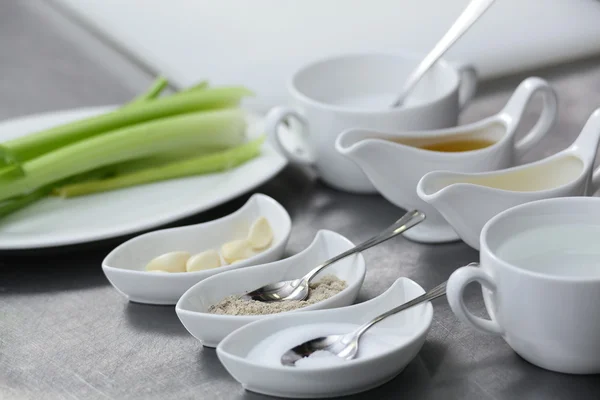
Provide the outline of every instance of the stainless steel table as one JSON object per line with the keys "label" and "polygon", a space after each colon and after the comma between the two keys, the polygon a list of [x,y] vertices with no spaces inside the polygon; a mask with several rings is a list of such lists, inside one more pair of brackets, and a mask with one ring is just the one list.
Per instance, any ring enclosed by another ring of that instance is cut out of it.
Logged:
{"label": "stainless steel table", "polygon": [[[204,348],[180,325],[173,308],[129,303],[111,287],[99,268],[102,258],[120,240],[41,253],[0,253],[0,399],[169,399],[259,399],[263,396],[247,392],[224,371],[213,350]],[[0,1],[0,118],[64,108],[122,102],[144,89],[150,80],[148,75],[58,15],[41,2]],[[399,377],[379,388],[350,398],[398,399],[596,399],[600,397],[600,378],[555,374],[533,366],[518,357],[500,338],[476,333],[457,321],[444,300],[437,300],[433,327],[421,352]],[[368,238],[403,213],[380,197],[352,195],[329,189],[304,170],[288,167],[272,181],[256,190],[277,198],[290,211],[294,225],[288,248],[290,254],[305,248],[318,229],[332,229],[356,241]],[[477,252],[462,243],[427,245],[396,239],[364,253],[370,268],[360,296],[361,301],[381,294],[397,277],[408,276],[429,289],[448,277],[455,268],[479,258]],[[530,161],[561,150],[575,138],[592,110],[600,105],[600,61],[590,60],[531,73],[554,82],[561,98],[559,121],[548,138],[527,157]],[[498,111],[522,77],[513,77],[483,85],[476,100],[463,115],[463,122],[475,120]],[[248,195],[178,223],[185,224],[213,219],[237,209]],[[468,304],[476,313],[486,315],[478,286],[467,291]],[[524,125],[530,126],[534,115],[528,115]]]}

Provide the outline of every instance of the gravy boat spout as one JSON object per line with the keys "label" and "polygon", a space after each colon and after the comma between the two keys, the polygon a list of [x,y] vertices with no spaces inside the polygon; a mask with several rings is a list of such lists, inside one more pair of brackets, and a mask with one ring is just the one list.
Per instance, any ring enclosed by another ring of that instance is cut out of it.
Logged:
{"label": "gravy boat spout", "polygon": [[591,195],[597,190],[600,183],[600,167],[594,173],[592,169],[600,140],[600,107],[589,118],[577,139],[566,149],[556,154],[533,163],[492,172],[474,173],[462,173],[447,171],[436,171],[428,173],[418,182],[417,191],[419,197],[440,212],[467,244],[476,249],[480,247],[480,233],[486,222],[497,214],[511,207],[536,200],[558,197]]}
{"label": "gravy boat spout", "polygon": [[[423,201],[416,193],[417,183],[426,173],[437,170],[445,170],[461,172],[480,172],[491,171],[512,166],[520,157],[537,144],[550,128],[555,120],[557,105],[555,92],[547,82],[539,78],[531,77],[521,82],[504,108],[497,114],[474,123],[457,127],[427,131],[386,132],[363,129],[352,129],[344,131],[336,139],[336,150],[356,162],[381,194],[392,203],[404,209],[418,209],[426,213],[426,220],[403,235],[412,240],[429,243],[456,241],[460,237],[442,215],[428,202]],[[514,140],[515,130],[532,96],[540,92],[545,103],[537,123],[525,137],[518,141]]]}

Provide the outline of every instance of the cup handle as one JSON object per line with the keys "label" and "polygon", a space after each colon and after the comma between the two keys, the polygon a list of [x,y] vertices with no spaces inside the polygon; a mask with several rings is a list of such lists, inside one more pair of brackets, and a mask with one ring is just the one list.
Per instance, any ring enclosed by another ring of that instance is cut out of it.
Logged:
{"label": "cup handle", "polygon": [[514,144],[516,158],[520,158],[527,152],[533,148],[547,133],[554,123],[557,115],[558,101],[556,93],[547,81],[537,77],[531,77],[524,80],[517,88],[500,114],[507,123],[510,129],[514,130],[520,121],[523,113],[533,96],[537,93],[541,94],[543,101],[543,107],[539,117],[536,123],[526,136]]}
{"label": "cup handle", "polygon": [[475,67],[471,65],[467,64],[462,64],[456,65],[455,63],[455,68],[459,71],[460,81],[458,95],[459,110],[462,111],[463,108],[470,103],[476,92],[477,88],[478,73]]}
{"label": "cup handle", "polygon": [[[265,120],[265,129],[268,136],[272,138],[279,151],[287,157],[291,161],[299,164],[310,165],[314,164],[314,157],[309,149],[308,144],[303,136],[307,134],[308,128],[308,122],[305,117],[295,110],[291,108],[282,106],[278,106],[271,109],[267,114]],[[294,147],[282,140],[282,131],[279,126],[291,117],[300,123],[301,128],[301,132],[295,132],[290,129],[286,130],[291,134],[296,136],[297,145]]]}
{"label": "cup handle", "polygon": [[472,282],[477,282],[489,290],[496,291],[496,286],[491,277],[478,267],[474,266],[479,264],[473,263],[467,266],[457,269],[450,277],[447,284],[447,298],[450,306],[455,315],[462,321],[485,333],[501,335],[505,332],[497,322],[491,319],[483,319],[472,314],[467,308],[464,302],[464,291],[467,285]]}

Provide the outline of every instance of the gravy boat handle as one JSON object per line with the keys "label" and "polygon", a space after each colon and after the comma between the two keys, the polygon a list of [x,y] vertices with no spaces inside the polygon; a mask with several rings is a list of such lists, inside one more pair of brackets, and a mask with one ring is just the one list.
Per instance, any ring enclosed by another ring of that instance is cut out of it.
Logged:
{"label": "gravy boat handle", "polygon": [[588,193],[588,195],[593,196],[599,189],[600,191],[600,164],[593,173],[592,178],[591,186],[590,190],[591,189]]}
{"label": "gravy boat handle", "polygon": [[[589,164],[589,169],[592,169],[598,150],[600,143],[600,108],[597,108],[589,117],[577,138],[569,148],[570,150],[574,151]],[[587,195],[591,196],[600,189],[600,165],[598,165],[591,175],[591,181],[586,194]]]}
{"label": "gravy boat handle", "polygon": [[514,135],[516,129],[520,121],[525,110],[529,104],[533,96],[539,93],[542,97],[543,103],[543,108],[537,121],[531,129],[524,137],[514,144],[515,154],[517,159],[522,158],[524,154],[533,148],[546,134],[553,125],[555,121],[557,113],[558,103],[556,92],[548,82],[538,77],[530,77],[521,82],[503,109],[499,114],[507,125],[507,129],[510,135]]}

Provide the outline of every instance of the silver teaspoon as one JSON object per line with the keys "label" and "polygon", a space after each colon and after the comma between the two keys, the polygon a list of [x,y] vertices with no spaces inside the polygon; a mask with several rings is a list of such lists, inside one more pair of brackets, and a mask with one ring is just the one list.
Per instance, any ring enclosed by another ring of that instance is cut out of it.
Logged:
{"label": "silver teaspoon", "polygon": [[418,210],[414,210],[407,213],[396,222],[374,237],[322,263],[302,277],[298,279],[278,282],[269,284],[240,296],[242,299],[266,302],[272,302],[292,300],[304,300],[308,297],[309,291],[309,283],[320,271],[334,263],[344,258],[372,247],[396,236],[425,220],[425,214]]}
{"label": "silver teaspoon", "polygon": [[400,93],[391,107],[398,107],[402,105],[407,97],[414,87],[424,75],[447,51],[484,13],[495,0],[472,0],[451,27],[435,46],[411,73],[407,79]]}
{"label": "silver teaspoon", "polygon": [[[281,363],[285,366],[295,366],[296,361],[308,356],[317,351],[327,351],[338,357],[348,360],[353,359],[359,351],[359,341],[362,335],[375,324],[390,316],[419,304],[424,303],[445,295],[447,281],[446,281],[420,296],[388,311],[380,315],[351,332],[344,335],[331,335],[323,337],[319,337],[305,342],[285,352],[281,358]],[[472,263],[468,266],[477,266],[477,263]]]}

